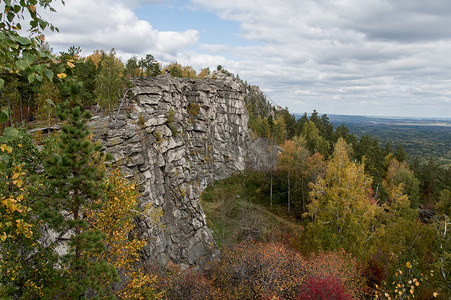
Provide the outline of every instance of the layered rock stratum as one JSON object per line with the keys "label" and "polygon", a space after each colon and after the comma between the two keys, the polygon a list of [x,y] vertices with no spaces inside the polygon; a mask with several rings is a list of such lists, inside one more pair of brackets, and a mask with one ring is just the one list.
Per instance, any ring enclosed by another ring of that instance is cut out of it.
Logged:
{"label": "layered rock stratum", "polygon": [[127,177],[136,181],[142,194],[141,205],[147,213],[143,213],[137,220],[139,234],[145,237],[148,242],[143,251],[142,259],[165,265],[170,261],[183,267],[205,267],[208,262],[219,258],[220,253],[207,222],[199,198],[201,192],[209,183],[229,176],[248,167],[258,169],[269,167],[270,161],[267,142],[254,136],[248,128],[249,116],[245,107],[250,95],[261,94],[257,87],[250,87],[239,79],[224,73],[216,72],[209,79],[197,80],[185,78],[177,78],[167,75],[133,80],[134,85],[129,96],[114,116],[114,122],[107,116],[95,116],[90,123],[95,138],[101,141],[105,150],[114,156],[114,165],[119,167]]}

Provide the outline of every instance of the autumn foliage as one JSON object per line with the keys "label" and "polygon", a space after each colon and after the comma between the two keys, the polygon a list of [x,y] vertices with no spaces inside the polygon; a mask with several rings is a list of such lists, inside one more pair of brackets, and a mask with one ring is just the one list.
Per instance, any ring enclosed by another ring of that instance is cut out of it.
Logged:
{"label": "autumn foliage", "polygon": [[134,218],[137,214],[138,199],[139,195],[135,185],[122,176],[119,169],[115,169],[112,173],[106,180],[106,196],[105,200],[98,200],[98,202],[102,201],[103,205],[101,210],[87,210],[88,219],[91,225],[91,230],[100,230],[105,236],[104,240],[106,248],[102,255],[102,259],[112,264],[119,273],[121,282],[115,286],[114,295],[119,297],[139,299],[146,299],[151,295],[155,296],[153,292],[153,286],[156,279],[152,276],[145,273],[143,268],[139,267],[138,263],[139,259],[139,253],[145,244],[145,240],[136,236],[134,232],[135,227]]}
{"label": "autumn foliage", "polygon": [[[307,257],[303,257],[296,251],[284,245],[277,243],[247,242],[225,250],[220,261],[210,265],[207,271],[201,272],[190,269],[183,271],[178,266],[170,265],[166,272],[159,273],[158,280],[160,289],[164,291],[164,296],[169,299],[361,299],[365,294],[365,283],[356,259],[344,251],[321,253]],[[313,295],[323,295],[323,297],[315,298],[308,298]]]}
{"label": "autumn foliage", "polygon": [[314,299],[323,300],[343,300],[352,299],[347,293],[345,288],[342,283],[338,279],[331,277],[311,277],[307,279],[306,284],[302,288],[299,297],[300,300]]}

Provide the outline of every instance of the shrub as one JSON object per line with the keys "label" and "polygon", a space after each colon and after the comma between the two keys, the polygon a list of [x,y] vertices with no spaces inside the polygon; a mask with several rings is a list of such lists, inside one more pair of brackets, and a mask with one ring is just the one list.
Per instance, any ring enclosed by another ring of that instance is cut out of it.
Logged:
{"label": "shrub", "polygon": [[300,300],[308,299],[341,300],[348,299],[352,299],[347,293],[346,289],[341,282],[337,279],[333,277],[327,276],[329,277],[312,277],[308,278],[305,285],[303,285],[299,296]]}
{"label": "shrub", "polygon": [[159,267],[153,266],[147,266],[148,272],[152,274],[158,274],[156,278],[158,278],[157,287],[160,291],[164,299],[187,299],[185,300],[193,299],[197,300],[218,299],[216,295],[216,290],[208,279],[205,273],[191,269],[183,270],[175,264],[169,263],[165,270]]}
{"label": "shrub", "polygon": [[279,244],[272,243],[268,244],[260,243],[243,243],[238,245],[234,248],[223,252],[223,256],[221,261],[211,272],[212,281],[221,293],[224,299],[246,299],[267,298],[275,297],[279,298],[292,299],[299,293],[302,274],[305,267],[305,262],[298,253]]}
{"label": "shrub", "polygon": [[199,104],[193,102],[189,102],[187,107],[187,111],[190,116],[190,121],[193,122],[195,117],[197,116],[200,110],[200,108]]}
{"label": "shrub", "polygon": [[361,269],[359,266],[359,261],[350,254],[345,252],[343,249],[339,251],[331,252],[324,252],[313,255],[308,258],[306,278],[334,278],[340,281],[345,288],[350,298],[357,299],[363,298],[366,292],[366,286],[364,278],[361,273]]}

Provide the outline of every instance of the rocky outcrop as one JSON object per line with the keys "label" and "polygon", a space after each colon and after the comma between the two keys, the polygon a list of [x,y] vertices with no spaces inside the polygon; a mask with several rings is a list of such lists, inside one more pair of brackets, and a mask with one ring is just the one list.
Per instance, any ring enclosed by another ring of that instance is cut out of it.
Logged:
{"label": "rocky outcrop", "polygon": [[[175,78],[169,75],[134,80],[131,97],[118,114],[115,123],[111,124],[107,116],[96,116],[90,124],[96,138],[102,142],[106,151],[114,155],[114,164],[120,167],[127,177],[135,179],[142,192],[142,206],[150,209],[154,214],[144,215],[137,220],[140,231],[149,241],[144,250],[143,259],[154,260],[163,265],[171,261],[184,267],[193,266],[205,266],[209,261],[219,258],[219,252],[207,223],[199,198],[201,191],[212,181],[225,178],[249,165],[261,167],[267,164],[268,159],[261,140],[253,139],[248,129],[248,116],[245,106],[245,99],[250,89],[240,80],[222,73],[215,73],[213,78],[198,80]],[[162,212],[155,224],[155,214],[158,210]]]}

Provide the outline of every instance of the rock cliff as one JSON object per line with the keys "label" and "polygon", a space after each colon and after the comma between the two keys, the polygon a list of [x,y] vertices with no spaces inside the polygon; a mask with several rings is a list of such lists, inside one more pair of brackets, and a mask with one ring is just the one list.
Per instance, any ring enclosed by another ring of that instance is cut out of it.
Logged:
{"label": "rock cliff", "polygon": [[155,215],[144,215],[137,220],[140,231],[149,241],[144,250],[143,259],[155,261],[163,265],[171,261],[185,268],[192,266],[204,267],[209,261],[219,258],[219,252],[207,223],[199,198],[200,193],[210,182],[227,177],[237,171],[242,170],[248,165],[257,168],[265,167],[269,161],[265,142],[252,136],[248,128],[248,116],[245,105],[245,99],[252,90],[240,80],[224,73],[219,72],[202,81],[163,75],[153,78],[135,79],[131,92],[132,96],[122,105],[112,124],[107,116],[96,116],[90,123],[94,135],[114,157],[114,164],[120,167],[127,177],[134,178],[138,184],[142,193],[142,205],[154,211],[161,211],[162,215],[157,216],[159,223],[155,224]]}

